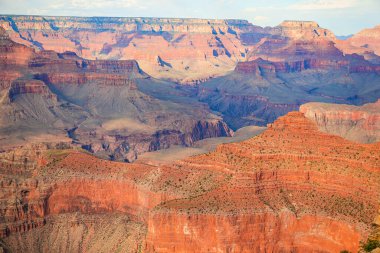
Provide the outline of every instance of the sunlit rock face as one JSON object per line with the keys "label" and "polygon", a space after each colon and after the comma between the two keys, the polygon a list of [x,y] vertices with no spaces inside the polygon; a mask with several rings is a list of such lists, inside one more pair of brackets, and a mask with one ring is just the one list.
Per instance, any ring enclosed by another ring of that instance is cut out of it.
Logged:
{"label": "sunlit rock face", "polygon": [[233,69],[236,62],[244,59],[247,48],[239,37],[241,33],[246,37],[258,28],[243,20],[175,19],[145,18],[96,18],[62,17],[10,16],[2,16],[1,25],[8,31],[12,39],[18,42],[38,49],[51,50],[61,53],[68,51],[74,52],[81,57],[88,59],[135,59],[145,71],[155,77],[168,78],[186,83],[195,83],[216,75],[220,75]]}
{"label": "sunlit rock face", "polygon": [[[288,54],[295,54],[302,47],[314,50],[320,48],[325,54],[329,43],[338,43],[343,48],[347,48],[335,36],[332,32],[319,26],[315,21],[285,21],[275,27],[262,28],[243,20],[181,19],[149,18],[60,17],[19,16],[1,16],[0,25],[8,32],[14,41],[41,50],[53,50],[60,53],[68,51],[74,52],[81,57],[88,59],[135,59],[146,72],[154,77],[165,78],[188,84],[197,84],[215,76],[223,75],[234,69],[237,62],[260,57],[275,60],[282,59],[275,49],[280,46],[289,46]],[[356,52],[368,56],[366,52],[360,51],[361,45],[349,42],[351,51],[342,50],[346,53]],[[298,61],[302,55],[298,53]],[[330,55],[337,53],[332,51]]]}
{"label": "sunlit rock face", "polygon": [[[347,250],[356,252],[359,248],[359,242],[364,241],[371,232],[371,225],[378,214],[380,181],[379,144],[359,144],[319,131],[317,124],[299,112],[292,112],[272,123],[267,130],[258,136],[240,143],[222,144],[213,152],[164,165],[129,164],[102,160],[76,150],[69,150],[64,146],[30,146],[1,154],[2,188],[1,204],[4,218],[1,224],[4,247],[18,251],[28,248],[30,252],[46,251],[50,247],[77,251],[79,247],[85,247],[89,251],[104,251],[104,244],[112,248],[123,241],[120,246],[134,252],[139,249],[148,252],[202,252],[207,251],[258,252],[266,251],[283,252],[336,252]],[[82,244],[72,237],[73,233],[83,239]]]}
{"label": "sunlit rock face", "polygon": [[132,162],[142,153],[167,148],[173,145],[191,146],[194,142],[206,138],[225,136],[231,136],[233,132],[220,117],[214,114],[202,103],[191,97],[190,91],[176,90],[176,84],[155,79],[146,74],[135,60],[90,60],[84,59],[71,52],[59,53],[44,50],[38,51],[24,45],[19,44],[11,40],[4,29],[0,27],[0,72],[1,76],[0,87],[1,100],[0,133],[2,150],[32,142],[72,141],[72,145],[84,148],[104,158],[108,159]]}
{"label": "sunlit rock face", "polygon": [[[362,155],[377,156],[379,145],[361,145],[352,143],[341,138],[319,132],[316,125],[299,113],[292,112],[276,121],[269,129],[259,136],[239,144],[228,144],[219,146],[215,152],[186,161],[182,166],[190,166],[201,169],[212,168],[216,171],[224,171],[231,174],[231,180],[220,187],[194,198],[167,201],[151,214],[148,226],[148,249],[152,252],[196,252],[202,251],[260,252],[264,251],[283,252],[306,252],[310,251],[327,252],[338,252],[344,249],[356,251],[359,246],[357,240],[361,233],[362,223],[364,219],[371,223],[377,212],[379,188],[378,182],[370,180],[373,184],[365,195],[370,197],[372,204],[364,204],[360,197],[353,196],[365,186],[358,182],[363,175],[368,173],[377,177],[379,164],[376,158],[364,161]],[[354,215],[360,220],[355,226],[351,222]],[[353,205],[372,207],[359,210]],[[354,159],[359,159],[361,165],[353,163]],[[358,150],[366,149],[364,153],[357,154]]]}
{"label": "sunlit rock face", "polygon": [[[378,140],[379,103],[373,103],[380,95],[379,69],[376,53],[358,50],[357,46],[344,44],[331,33],[314,22],[286,21],[273,28],[261,28],[240,20],[165,19],[145,18],[105,18],[2,16],[0,32],[0,157],[0,247],[9,252],[219,252],[358,252],[361,243],[373,234],[373,223],[377,222],[380,194],[380,148]],[[249,124],[267,125],[268,129],[260,135],[242,142],[219,145],[214,151],[172,162],[156,163],[133,162],[142,153],[177,146],[190,146],[200,139],[233,135],[233,130]],[[330,103],[346,103],[354,105],[334,105]],[[153,77],[159,77],[176,81],[160,80]],[[309,101],[327,102],[331,104],[313,103]],[[184,83],[198,85],[189,88]]]}
{"label": "sunlit rock face", "polygon": [[[344,46],[349,42],[337,39],[333,33],[312,21],[285,21],[277,26],[262,28],[243,20],[170,19],[150,18],[99,18],[65,17],[1,16],[1,25],[13,40],[39,50],[54,50],[60,53],[60,59],[56,63],[38,58],[31,62],[31,66],[46,65],[41,69],[49,69],[49,75],[38,77],[59,86],[59,91],[63,91],[61,83],[69,82],[77,85],[89,82],[129,86],[137,93],[144,85],[145,92],[154,97],[157,91],[146,87],[152,87],[140,72],[144,72],[146,78],[150,75],[179,83],[196,84],[196,91],[184,92],[174,84],[168,85],[177,89],[163,92],[159,96],[180,93],[207,103],[212,110],[219,112],[229,127],[235,130],[241,127],[252,124],[264,126],[290,111],[298,110],[299,106],[307,102],[345,103],[357,105],[377,101],[379,92],[380,57],[358,45]],[[128,79],[139,77],[137,81],[126,80],[122,75],[127,73],[125,68],[134,61],[141,71],[129,72]],[[110,147],[105,141],[96,143],[85,142],[89,150],[101,150],[101,146]],[[108,66],[98,67],[90,59],[106,60]],[[184,137],[177,136],[172,144],[188,145],[191,141],[179,141]],[[191,132],[194,126],[194,122],[186,128],[186,132]],[[152,119],[143,119],[144,124],[152,125]],[[61,66],[65,69],[72,69],[67,73],[60,73]],[[111,146],[110,150],[103,149],[104,153],[115,153]],[[131,153],[127,159],[132,161],[136,155]],[[7,79],[13,77],[15,73],[7,73]],[[138,150],[147,150],[148,143]],[[149,107],[160,108],[156,104]],[[151,142],[156,138],[150,136]],[[124,63],[116,63],[120,59]],[[76,133],[80,136],[80,128]],[[127,147],[137,145],[133,143]]]}
{"label": "sunlit rock face", "polygon": [[379,25],[372,28],[365,29],[352,36],[346,40],[342,41],[338,41],[337,45],[343,52],[353,54],[351,53],[356,53],[364,55],[368,59],[373,61],[379,63],[378,57],[380,54],[380,27]]}
{"label": "sunlit rock face", "polygon": [[380,141],[380,99],[377,102],[363,105],[363,106],[342,105],[319,103],[311,103],[305,104],[300,107],[300,111],[304,113],[306,117],[316,122],[320,130],[328,133],[335,134],[356,142],[367,143],[376,142]]}

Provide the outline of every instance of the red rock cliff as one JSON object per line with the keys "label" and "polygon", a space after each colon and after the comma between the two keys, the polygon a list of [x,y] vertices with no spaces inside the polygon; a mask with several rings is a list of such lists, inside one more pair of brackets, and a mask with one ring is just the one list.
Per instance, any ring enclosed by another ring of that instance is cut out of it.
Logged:
{"label": "red rock cliff", "polygon": [[337,252],[341,250],[358,251],[359,240],[367,235],[367,230],[376,214],[379,198],[379,145],[358,145],[337,137],[318,132],[316,125],[299,113],[294,112],[277,120],[266,132],[250,140],[236,144],[225,144],[218,147],[216,151],[184,162],[183,167],[189,166],[195,169],[204,170],[223,171],[230,175],[230,181],[220,187],[191,198],[169,201],[159,206],[151,213],[148,225],[147,248],[148,252],[204,252],[211,251],[234,252],[306,252],[310,251],[323,252]]}

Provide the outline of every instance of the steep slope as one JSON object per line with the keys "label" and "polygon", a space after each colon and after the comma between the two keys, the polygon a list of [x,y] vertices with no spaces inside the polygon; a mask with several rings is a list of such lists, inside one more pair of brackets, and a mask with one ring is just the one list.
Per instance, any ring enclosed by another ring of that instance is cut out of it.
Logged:
{"label": "steep slope", "polygon": [[79,145],[100,156],[116,160],[133,161],[141,153],[170,147],[172,145],[191,145],[195,141],[210,137],[229,136],[233,133],[224,122],[210,111],[207,106],[188,96],[190,91],[176,89],[176,84],[153,79],[142,71],[136,61],[128,60],[85,60],[72,53],[58,54],[52,51],[35,51],[25,46],[16,43],[9,39],[2,28],[0,53],[1,59],[1,73],[4,77],[1,89],[0,128],[2,148],[27,142],[33,137],[41,141],[54,140],[54,134],[59,139],[70,137],[75,145]]}
{"label": "steep slope", "polygon": [[268,29],[270,35],[262,37],[248,52],[246,61],[238,62],[234,71],[224,76],[209,80],[198,87],[198,96],[200,100],[209,104],[212,109],[221,112],[227,123],[234,129],[253,124],[258,125],[264,125],[275,120],[279,116],[283,115],[292,110],[297,110],[301,104],[312,101],[316,102],[345,103],[357,105],[376,101],[380,96],[380,65],[376,62],[367,60],[366,55],[348,54],[341,50],[339,42],[331,32],[320,27],[317,23],[309,21],[285,21],[278,26]]}
{"label": "steep slope", "polygon": [[[363,44],[338,40],[332,32],[319,26],[315,21],[285,21],[275,27],[260,28],[244,20],[228,20],[165,18],[121,18],[99,17],[54,17],[32,16],[16,16],[2,15],[0,19],[0,24],[16,42],[42,50],[53,50],[60,53],[68,51],[74,52],[81,57],[88,59],[98,59],[119,60],[132,59],[136,60],[145,72],[157,78],[169,79],[183,83],[196,84],[215,76],[221,76],[233,70],[237,62],[260,58],[276,61],[283,60],[282,56],[277,54],[278,47],[287,49],[281,52],[288,52],[295,59],[305,59],[305,55],[299,53],[297,47],[309,48],[319,53],[324,51],[329,44],[337,43],[339,48],[346,53],[359,53],[369,59],[377,61],[379,57],[362,50]],[[367,36],[360,40],[371,41],[371,49],[376,46],[375,40]],[[357,34],[358,39],[368,33],[363,30],[363,35]],[[355,41],[354,37],[350,40]]]}
{"label": "steep slope", "polygon": [[316,42],[312,41],[293,42],[289,44],[272,47],[268,47],[264,44],[252,52],[251,58],[265,55],[272,60],[265,60],[260,57],[251,61],[239,62],[233,72],[225,76],[213,79],[206,82],[198,87],[198,96],[200,100],[208,103],[212,109],[221,112],[227,123],[234,129],[251,124],[263,125],[274,120],[279,116],[293,110],[298,110],[299,105],[312,101],[317,102],[344,103],[358,105],[376,101],[380,96],[380,65],[366,61],[363,56],[353,55],[345,55],[337,49],[331,41]]}
{"label": "steep slope", "polygon": [[265,251],[282,252],[338,252],[345,249],[354,252],[358,250],[360,240],[365,240],[370,232],[371,224],[378,211],[380,192],[380,169],[379,144],[356,144],[335,136],[319,132],[316,124],[298,112],[292,112],[278,120],[259,136],[240,143],[222,144],[213,152],[170,164],[157,166],[106,161],[78,151],[57,148],[66,146],[31,146],[0,154],[2,182],[1,199],[1,238],[5,248],[21,251],[26,248],[31,252],[46,252],[50,249],[60,249],[67,252],[72,251],[106,252],[117,247],[135,252],[205,252],[209,251],[236,252],[261,252]]}
{"label": "steep slope", "polygon": [[[137,252],[142,247],[141,242],[145,233],[145,226],[139,222],[134,221],[125,214],[101,214],[85,215],[78,213],[64,214],[48,218],[45,226],[33,229],[33,233],[14,235],[7,239],[12,247],[7,249],[13,252],[105,252]],[[101,239],[106,237],[107,240]]]}
{"label": "steep slope", "polygon": [[300,111],[304,113],[306,117],[316,122],[320,130],[332,134],[338,135],[350,140],[365,143],[376,142],[380,141],[380,99],[376,103],[368,104],[361,106],[342,105],[318,103],[308,103],[301,106]]}
{"label": "steep slope", "polygon": [[149,252],[205,252],[209,251],[234,252],[338,252],[345,249],[354,252],[358,250],[360,237],[366,235],[378,208],[380,188],[379,182],[379,143],[372,145],[358,145],[337,137],[318,132],[316,125],[299,113],[292,112],[276,121],[269,129],[259,136],[244,142],[235,144],[226,144],[219,146],[215,152],[186,160],[178,165],[182,168],[190,167],[198,170],[221,171],[229,175],[230,179],[228,183],[197,196],[169,201],[159,205],[149,217],[147,242]]}
{"label": "steep slope", "polygon": [[59,100],[56,94],[53,93],[46,84],[41,81],[32,79],[27,71],[30,60],[35,56],[35,52],[29,48],[11,41],[4,30],[0,27],[0,73],[1,77],[0,94],[0,123],[1,127],[0,132],[0,141],[2,149],[20,144],[26,136],[29,141],[40,141],[49,140],[66,139],[66,128],[70,129],[76,124],[88,116],[86,112],[75,106]]}
{"label": "steep slope", "polygon": [[363,53],[367,52],[369,55],[371,51],[373,53],[380,57],[380,27],[379,25],[372,28],[366,29],[363,30],[354,35],[342,43],[342,48],[345,52],[350,53],[354,52]]}
{"label": "steep slope", "polygon": [[0,25],[6,29],[15,41],[39,49],[52,50],[62,53],[66,51],[71,51],[84,58],[91,59],[136,59],[146,72],[155,77],[168,78],[188,83],[195,83],[212,76],[222,74],[233,69],[236,61],[244,59],[246,48],[237,36],[242,33],[250,34],[256,28],[246,21],[242,20],[173,19],[147,18],[106,18],[58,17],[20,16],[0,16]]}
{"label": "steep slope", "polygon": [[[1,153],[0,157],[1,187],[0,195],[1,215],[1,232],[2,246],[16,252],[27,250],[30,252],[50,252],[53,248],[65,252],[79,251],[100,252],[109,252],[110,248],[130,252],[136,252],[144,247],[144,240],[146,232],[146,223],[149,210],[160,203],[176,197],[186,196],[190,193],[194,194],[199,190],[195,186],[200,183],[206,178],[216,182],[223,181],[224,176],[219,173],[209,173],[205,171],[194,171],[190,169],[183,169],[180,174],[167,168],[160,168],[152,166],[114,162],[99,159],[79,151],[67,149],[68,147],[59,143],[55,145],[31,145]],[[169,179],[180,178],[186,183],[180,186],[167,184]]]}

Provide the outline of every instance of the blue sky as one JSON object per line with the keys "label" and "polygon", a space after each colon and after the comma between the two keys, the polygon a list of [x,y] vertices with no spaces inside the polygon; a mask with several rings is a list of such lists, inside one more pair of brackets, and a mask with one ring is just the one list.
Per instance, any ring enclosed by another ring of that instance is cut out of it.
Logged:
{"label": "blue sky", "polygon": [[318,22],[321,26],[329,29],[338,35],[345,35],[355,33],[364,28],[372,27],[380,23],[380,0],[258,0],[0,0],[0,14],[53,15],[83,16],[158,17],[167,17],[226,18],[246,19],[254,24],[262,26],[274,26],[287,19],[298,20],[313,20]]}

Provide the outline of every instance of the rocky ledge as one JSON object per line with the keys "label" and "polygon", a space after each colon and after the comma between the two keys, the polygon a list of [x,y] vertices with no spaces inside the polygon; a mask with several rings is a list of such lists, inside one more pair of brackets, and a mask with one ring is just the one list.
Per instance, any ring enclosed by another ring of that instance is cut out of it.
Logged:
{"label": "rocky ledge", "polygon": [[[80,151],[55,148],[28,147],[1,154],[1,171],[4,176],[1,181],[2,237],[5,247],[16,251],[28,246],[31,253],[47,246],[62,247],[66,240],[54,240],[55,236],[45,236],[43,240],[32,240],[50,232],[60,237],[63,228],[68,234],[74,231],[92,240],[86,231],[64,226],[59,221],[62,215],[81,214],[71,221],[80,229],[82,223],[91,228],[98,241],[113,245],[123,238],[137,238],[128,246],[132,249],[140,249],[146,252],[197,252],[218,251],[243,252],[284,251],[300,252],[317,251],[322,252],[359,251],[359,241],[365,241],[371,232],[371,225],[378,212],[380,192],[380,169],[379,144],[357,144],[336,136],[320,132],[316,124],[298,112],[292,112],[274,122],[266,131],[258,136],[240,143],[222,144],[213,152],[164,165],[127,164],[102,160]],[[120,213],[132,221],[116,234],[98,228],[98,224],[106,218],[112,224]],[[129,226],[137,222],[141,227],[136,231]],[[18,242],[19,235],[24,238],[25,245]],[[104,218],[98,220],[92,218],[100,215]]]}
{"label": "rocky ledge", "polygon": [[331,104],[323,103],[308,103],[301,106],[300,111],[304,113],[306,117],[316,122],[320,130],[332,134],[338,135],[356,142],[367,143],[376,142],[380,141],[380,99],[376,102],[367,104],[360,106]]}

